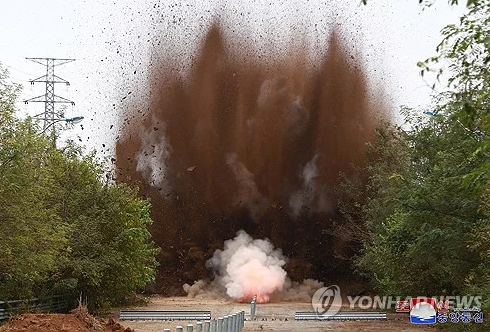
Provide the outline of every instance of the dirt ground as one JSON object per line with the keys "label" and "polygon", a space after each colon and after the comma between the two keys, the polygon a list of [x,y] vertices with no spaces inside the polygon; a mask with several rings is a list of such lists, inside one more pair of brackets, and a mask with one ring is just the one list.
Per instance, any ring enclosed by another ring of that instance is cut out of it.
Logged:
{"label": "dirt ground", "polygon": [[85,308],[78,308],[69,314],[37,314],[31,313],[27,314],[23,314],[13,318],[4,325],[0,327],[0,332],[135,332],[131,329],[120,325],[112,319],[106,320],[99,319],[89,315]]}
{"label": "dirt ground", "polygon": [[[438,331],[433,327],[423,327],[411,325],[407,314],[388,314],[387,321],[371,321],[367,322],[355,321],[294,321],[294,311],[312,311],[311,303],[270,303],[257,305],[257,320],[251,321],[246,321],[244,331],[275,331],[288,332],[305,331],[312,332],[329,331],[348,332],[371,331],[375,332],[394,331],[416,332],[423,331]],[[133,310],[210,310],[213,318],[223,317],[244,310],[248,319],[251,305],[222,300],[192,299],[181,297],[152,297],[148,306],[127,308]],[[177,325],[185,326],[189,324],[195,324],[195,322],[181,321],[166,322],[162,321],[118,321],[121,325],[132,328],[137,332],[160,332],[165,328],[169,328],[174,332]]]}

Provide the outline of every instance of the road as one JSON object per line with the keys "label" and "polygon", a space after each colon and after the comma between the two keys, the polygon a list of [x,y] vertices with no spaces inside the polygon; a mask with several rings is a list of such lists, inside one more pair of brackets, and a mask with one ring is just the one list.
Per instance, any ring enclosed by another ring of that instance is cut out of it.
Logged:
{"label": "road", "polygon": [[[391,331],[419,332],[424,331],[434,331],[434,328],[411,325],[407,314],[388,314],[388,321],[347,321],[343,322],[337,321],[294,321],[294,311],[312,311],[311,304],[303,303],[283,302],[279,303],[257,304],[257,321],[246,321],[244,331],[260,331],[293,332],[301,331],[316,332],[325,331],[348,332],[374,331],[378,332]],[[213,318],[223,317],[244,310],[248,315],[250,312],[250,304],[242,304],[226,300],[194,299],[183,297],[166,297],[153,296],[147,306],[126,308],[133,310],[211,310]],[[160,332],[165,328],[171,328],[174,332],[177,325],[185,325],[196,322],[179,321],[168,322],[156,321],[119,321],[123,326],[132,328],[137,332]]]}

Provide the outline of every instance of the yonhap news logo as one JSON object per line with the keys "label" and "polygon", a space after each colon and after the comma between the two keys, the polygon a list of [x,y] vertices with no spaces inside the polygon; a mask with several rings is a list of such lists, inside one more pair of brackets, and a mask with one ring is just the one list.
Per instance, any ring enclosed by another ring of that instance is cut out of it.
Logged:
{"label": "yonhap news logo", "polygon": [[312,305],[317,315],[323,317],[332,316],[336,314],[341,309],[342,303],[342,299],[339,286],[335,285],[332,285],[327,287],[323,287],[317,290],[314,294],[312,298]]}
{"label": "yonhap news logo", "polygon": [[[346,310],[370,310],[375,311],[395,309],[396,313],[409,313],[410,322],[414,324],[459,323],[457,322],[468,323],[472,322],[481,324],[483,320],[483,313],[480,308],[482,303],[482,296],[473,296],[469,295],[461,296],[434,296],[430,297],[418,296],[414,297],[400,296],[344,296]],[[339,286],[334,285],[317,289],[312,298],[312,306],[316,315],[321,318],[333,316],[337,314],[342,308],[343,301]]]}

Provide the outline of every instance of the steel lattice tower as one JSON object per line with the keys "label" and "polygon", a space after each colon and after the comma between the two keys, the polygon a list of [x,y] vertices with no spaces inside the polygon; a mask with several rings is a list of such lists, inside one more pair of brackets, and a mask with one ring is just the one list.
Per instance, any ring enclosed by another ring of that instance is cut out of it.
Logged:
{"label": "steel lattice tower", "polygon": [[43,131],[46,131],[48,126],[52,125],[51,134],[55,140],[55,127],[53,124],[58,119],[64,116],[55,112],[55,104],[57,103],[74,105],[75,103],[72,101],[55,94],[55,83],[62,83],[69,85],[68,81],[54,74],[55,67],[61,65],[74,61],[75,59],[42,58],[41,58],[25,58],[27,59],[40,64],[46,67],[46,74],[33,80],[28,81],[33,85],[35,83],[45,83],[46,89],[45,94],[24,101],[26,104],[30,102],[40,102],[45,103],[45,111],[32,117],[39,120],[43,120]]}

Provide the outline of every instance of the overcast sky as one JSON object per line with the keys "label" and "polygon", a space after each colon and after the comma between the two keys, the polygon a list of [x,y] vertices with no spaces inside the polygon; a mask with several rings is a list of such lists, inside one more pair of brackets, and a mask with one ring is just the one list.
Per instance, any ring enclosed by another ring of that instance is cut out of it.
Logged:
{"label": "overcast sky", "polygon": [[[372,84],[384,88],[389,99],[395,106],[404,105],[423,108],[430,103],[430,90],[419,76],[416,63],[432,55],[441,37],[439,32],[447,24],[456,22],[466,8],[449,6],[446,0],[437,0],[434,6],[424,9],[414,0],[370,0],[368,6],[361,5],[359,0],[298,0],[282,1],[242,0],[192,1],[142,0],[138,1],[120,0],[43,0],[2,0],[0,15],[0,62],[10,70],[12,81],[25,84],[22,100],[45,93],[43,84],[29,85],[27,81],[43,75],[46,71],[42,66],[25,60],[25,57],[75,58],[76,61],[56,68],[56,74],[70,81],[70,87],[57,85],[54,93],[75,101],[76,105],[68,108],[67,116],[84,115],[83,131],[79,125],[68,134],[71,138],[81,139],[83,143],[102,152],[112,146],[111,142],[117,135],[117,115],[122,102],[139,103],[131,98],[144,98],[146,93],[146,75],[151,52],[156,49],[180,59],[184,66],[190,59],[211,20],[219,16],[224,25],[236,36],[246,34],[256,45],[259,52],[288,42],[299,27],[309,36],[312,50],[323,43],[334,25],[341,29],[344,37],[364,59]],[[42,110],[42,105],[19,103],[21,113],[33,115]]]}

